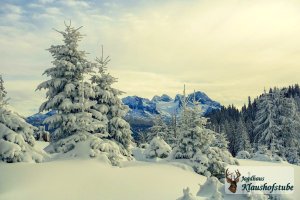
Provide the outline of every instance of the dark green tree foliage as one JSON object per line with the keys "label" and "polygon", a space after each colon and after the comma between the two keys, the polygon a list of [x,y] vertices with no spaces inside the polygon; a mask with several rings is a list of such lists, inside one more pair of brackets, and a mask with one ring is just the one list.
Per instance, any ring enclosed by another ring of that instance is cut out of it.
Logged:
{"label": "dark green tree foliage", "polygon": [[284,88],[273,88],[251,101],[250,96],[248,99],[248,103],[239,110],[233,105],[226,107],[222,107],[221,110],[217,110],[207,115],[210,123],[207,127],[219,133],[224,132],[229,140],[228,150],[234,155],[241,150],[251,151],[254,147],[254,151],[256,151],[259,145],[265,145],[268,149],[282,157],[287,159],[290,163],[299,163],[299,144],[300,140],[299,127],[300,121],[299,117],[300,109],[300,89],[298,83]]}

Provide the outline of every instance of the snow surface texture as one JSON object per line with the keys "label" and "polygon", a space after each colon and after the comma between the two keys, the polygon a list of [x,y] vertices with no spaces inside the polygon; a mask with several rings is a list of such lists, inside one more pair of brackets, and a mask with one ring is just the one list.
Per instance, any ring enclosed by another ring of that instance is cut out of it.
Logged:
{"label": "snow surface texture", "polygon": [[99,161],[87,159],[89,160],[63,160],[43,163],[38,165],[26,164],[14,164],[12,165],[4,164],[0,166],[0,172],[1,176],[0,183],[0,199],[11,200],[54,200],[52,199],[61,200],[69,199],[76,200],[88,199],[121,200],[151,200],[155,199],[174,200],[181,195],[182,188],[189,184],[193,192],[197,192],[198,184],[204,182],[206,178],[192,172],[183,170],[179,168],[170,165],[139,162],[131,162],[122,168],[114,167]]}
{"label": "snow surface texture", "polygon": [[[113,167],[105,162],[105,160],[77,159],[69,159],[67,160],[55,160],[38,164],[26,163],[14,163],[12,164],[0,163],[0,199],[9,200],[61,200],[70,199],[74,200],[91,199],[120,200],[151,200],[155,199],[170,200],[180,199],[185,200],[196,198],[198,200],[206,200],[211,199],[215,192],[222,194],[222,199],[230,200],[234,197],[239,200],[248,199],[258,200],[260,196],[254,196],[250,197],[238,195],[227,195],[223,193],[224,189],[224,185],[214,178],[209,179],[193,172],[193,170],[181,163],[158,163],[134,161],[132,162],[122,162],[122,167]],[[285,163],[276,163],[248,160],[238,160],[242,166],[261,166],[263,165],[280,166],[284,165],[293,166],[295,170],[295,191],[293,195],[282,197],[282,199],[292,199],[297,200],[300,195],[300,166],[292,165]],[[38,147],[43,148],[43,142],[38,142]],[[183,198],[183,187],[185,190],[185,198]],[[190,190],[186,190],[188,186]],[[199,191],[199,184],[201,185]]]}
{"label": "snow surface texture", "polygon": [[33,136],[34,127],[26,123],[24,119],[17,114],[7,109],[7,108],[4,104],[0,109],[0,160],[6,162],[10,163],[15,162],[42,162],[46,155],[46,154],[36,148],[35,147],[35,140]]}
{"label": "snow surface texture", "polygon": [[54,158],[89,158],[100,157],[104,159],[108,163],[115,165],[119,165],[121,160],[122,161],[132,160],[132,157],[127,155],[127,151],[123,149],[114,141],[106,139],[102,139],[95,134],[94,135],[81,133],[60,140],[57,142],[49,145],[45,150],[50,153],[57,153]]}
{"label": "snow surface texture", "polygon": [[269,198],[265,195],[261,194],[237,195],[227,194],[225,193],[224,184],[223,184],[215,177],[209,177],[203,185],[200,185],[200,188],[196,196],[189,192],[189,188],[183,190],[183,197],[182,197],[177,200],[246,200],[250,199],[261,200],[266,200]]}
{"label": "snow surface texture", "polygon": [[197,200],[197,197],[193,196],[190,192],[190,188],[189,187],[185,189],[183,189],[183,196],[182,197],[177,199],[178,200]]}

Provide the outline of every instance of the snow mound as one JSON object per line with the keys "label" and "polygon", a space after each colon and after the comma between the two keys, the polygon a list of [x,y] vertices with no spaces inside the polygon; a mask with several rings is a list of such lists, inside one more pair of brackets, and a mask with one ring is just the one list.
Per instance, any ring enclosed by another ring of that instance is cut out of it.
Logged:
{"label": "snow mound", "polygon": [[185,189],[183,189],[183,196],[177,199],[178,200],[197,200],[198,198],[194,196],[190,193],[190,188],[188,187]]}
{"label": "snow mound", "polygon": [[265,195],[261,194],[252,194],[238,195],[234,195],[225,193],[225,188],[224,184],[219,181],[216,177],[209,177],[203,185],[200,185],[200,188],[197,194],[195,199],[204,200],[246,200],[250,199],[261,200],[265,200],[269,198]]}
{"label": "snow mound", "polygon": [[257,149],[259,150],[255,152],[252,157],[252,160],[262,161],[275,162],[282,163],[284,160],[279,156],[275,154],[271,154],[273,153],[264,146],[261,146]]}
{"label": "snow mound", "polygon": [[204,197],[205,197],[208,199],[220,200],[223,199],[222,196],[222,191],[225,191],[223,187],[223,184],[215,177],[209,177],[205,183],[201,186],[200,187],[199,192],[198,190],[197,196]]}
{"label": "snow mound", "polygon": [[58,158],[102,158],[108,163],[115,166],[119,166],[121,161],[125,161],[132,160],[132,157],[127,155],[127,151],[124,149],[122,149],[120,145],[118,145],[116,141],[105,139],[100,138],[97,134],[91,135],[93,134],[87,134],[81,133],[79,134],[73,135],[49,145],[45,150],[50,153],[58,153],[53,157]]}
{"label": "snow mound", "polygon": [[168,157],[171,152],[172,149],[171,148],[163,139],[158,136],[156,136],[151,140],[150,144],[146,149],[144,153],[145,153],[146,158],[151,158],[149,159],[156,158],[164,158]]}

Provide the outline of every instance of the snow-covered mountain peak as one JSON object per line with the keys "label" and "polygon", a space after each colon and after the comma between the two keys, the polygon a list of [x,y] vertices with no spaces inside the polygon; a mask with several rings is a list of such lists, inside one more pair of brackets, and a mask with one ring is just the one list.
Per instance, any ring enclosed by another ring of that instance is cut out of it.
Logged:
{"label": "snow-covered mountain peak", "polygon": [[164,94],[160,96],[156,95],[153,97],[151,101],[154,102],[162,101],[165,102],[170,102],[174,100],[169,96],[166,94]]}

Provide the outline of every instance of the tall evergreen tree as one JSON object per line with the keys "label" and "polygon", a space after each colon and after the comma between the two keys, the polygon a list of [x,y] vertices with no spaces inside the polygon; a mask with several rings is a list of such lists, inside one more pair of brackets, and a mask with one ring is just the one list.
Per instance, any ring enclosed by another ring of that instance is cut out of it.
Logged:
{"label": "tall evergreen tree", "polygon": [[148,141],[150,142],[154,137],[158,136],[168,143],[169,144],[167,141],[168,141],[169,137],[169,129],[165,122],[163,120],[161,116],[159,115],[157,115],[154,120],[154,122],[153,126],[149,129],[148,136]]}
{"label": "tall evergreen tree", "polygon": [[[280,138],[280,145],[287,148],[280,148],[278,151],[282,156],[287,158],[291,163],[295,162],[300,159],[299,155],[300,151],[300,134],[299,136],[300,130],[300,117],[295,100],[292,98],[288,98],[281,96],[282,97],[279,101],[278,112],[279,117],[280,133],[278,137]],[[298,155],[298,159],[297,157],[296,155]]]}
{"label": "tall evergreen tree", "polygon": [[268,94],[269,93],[264,93],[259,99],[257,103],[258,109],[254,123],[255,129],[254,127],[255,138],[254,140],[257,145],[266,145],[269,150],[271,148],[271,144],[275,145],[275,149],[279,149],[280,148],[279,144],[278,137],[280,130],[279,124],[278,123],[277,106],[277,102],[276,102],[278,99],[280,94],[276,91],[273,92]]}
{"label": "tall evergreen tree", "polygon": [[238,144],[237,152],[240,151],[246,151],[250,152],[251,151],[251,147],[247,130],[246,129],[244,122],[241,120],[240,119],[237,125],[237,131],[236,129],[237,134]]}
{"label": "tall evergreen tree", "polygon": [[167,140],[166,138],[167,143],[172,147],[176,145],[176,142],[178,138],[179,133],[178,132],[179,127],[178,120],[176,112],[174,112],[174,114],[172,116],[171,124],[169,124],[168,131],[169,131],[168,138]]}
{"label": "tall evergreen tree", "polygon": [[54,137],[52,138],[54,142],[72,135],[75,135],[80,133],[85,134],[91,133],[101,125],[98,120],[93,119],[91,115],[88,111],[91,106],[95,103],[89,99],[92,94],[88,92],[91,87],[89,83],[84,81],[84,77],[87,72],[91,71],[94,64],[87,61],[85,57],[86,53],[83,51],[78,50],[78,43],[82,37],[78,30],[80,30],[67,25],[65,31],[58,31],[64,38],[62,45],[53,45],[48,49],[54,59],[53,64],[55,66],[45,70],[44,74],[51,78],[37,86],[37,90],[46,89],[47,91],[46,95],[47,99],[40,107],[40,112],[52,110],[57,110],[56,114],[46,119],[45,123],[49,124],[49,129],[54,130]]}
{"label": "tall evergreen tree", "polygon": [[[78,30],[80,30],[67,25],[65,31],[58,31],[64,38],[62,45],[51,46],[49,50],[54,59],[53,63],[54,67],[48,69],[43,73],[50,77],[50,79],[40,84],[37,89],[47,89],[47,100],[40,106],[40,111],[51,110],[55,110],[56,114],[45,119],[45,123],[49,124],[49,129],[54,130],[54,134],[53,143],[46,150],[50,152],[66,153],[70,156],[77,156],[77,155],[94,157],[100,154],[105,156],[110,160],[112,165],[118,165],[120,160],[131,160],[131,154],[130,145],[132,144],[130,126],[123,118],[127,112],[127,108],[118,97],[122,92],[110,86],[117,80],[106,72],[106,65],[109,60],[103,60],[103,56],[94,63],[88,61],[85,57],[86,52],[78,50],[78,43],[82,37]],[[79,144],[88,146],[83,153],[83,148],[76,148]]]}
{"label": "tall evergreen tree", "polygon": [[118,96],[124,93],[119,90],[112,87],[113,82],[114,84],[118,80],[107,72],[107,65],[110,61],[109,57],[104,59],[103,54],[103,46],[101,58],[97,58],[98,65],[97,66],[98,72],[91,77],[91,81],[94,86],[95,96],[92,100],[96,100],[96,105],[92,106],[92,109],[97,111],[106,117],[101,119],[102,121],[107,122],[107,128],[106,130],[108,134],[107,138],[116,142],[117,142],[121,149],[122,154],[126,156],[130,156],[131,152],[129,148],[132,143],[131,131],[129,123],[124,120],[125,115],[128,111],[128,107],[122,103],[121,99]]}
{"label": "tall evergreen tree", "polygon": [[4,86],[4,82],[1,74],[0,77],[0,102],[5,103],[5,98],[7,93]]}
{"label": "tall evergreen tree", "polygon": [[207,123],[207,118],[201,116],[201,109],[199,105],[194,101],[192,107],[186,107],[185,90],[182,100],[183,110],[180,117],[179,134],[178,140],[173,153],[175,159],[187,159],[191,164],[196,172],[203,175],[208,176],[212,175],[221,178],[226,165],[229,164],[236,164],[235,160],[234,160],[229,152],[223,148],[222,149],[217,146],[216,133],[210,130],[205,127]]}

